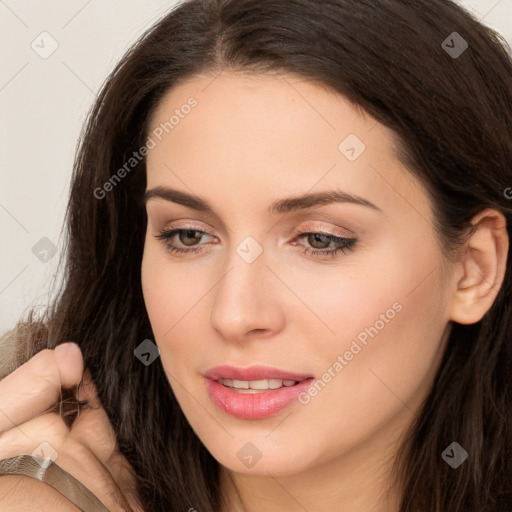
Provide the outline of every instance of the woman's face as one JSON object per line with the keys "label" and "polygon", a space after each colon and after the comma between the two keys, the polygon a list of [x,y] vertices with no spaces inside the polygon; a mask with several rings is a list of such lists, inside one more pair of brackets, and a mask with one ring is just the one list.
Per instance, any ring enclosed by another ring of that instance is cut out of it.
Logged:
{"label": "woman's face", "polygon": [[[349,457],[384,457],[395,448],[394,440],[413,419],[431,385],[447,336],[449,292],[453,279],[449,263],[444,260],[433,227],[431,206],[424,189],[396,159],[391,131],[372,118],[357,111],[343,96],[291,75],[275,77],[224,72],[219,76],[195,77],[170,90],[151,119],[151,148],[147,157],[147,191],[171,189],[181,194],[152,193],[147,200],[148,224],[142,268],[142,283],[146,306],[167,377],[189,423],[210,452],[223,465],[238,473],[288,475],[333,464]],[[244,369],[262,365],[274,368],[250,380],[276,379],[280,370],[311,378],[294,389],[277,379],[269,383],[282,389],[251,392],[234,391],[204,376],[209,370],[222,364]],[[209,205],[208,209],[179,199],[190,195]],[[314,197],[338,192],[338,200],[315,201]],[[183,230],[164,240],[156,237],[165,230]],[[359,198],[359,202],[342,200],[344,194]],[[171,246],[187,252],[170,252]]]}

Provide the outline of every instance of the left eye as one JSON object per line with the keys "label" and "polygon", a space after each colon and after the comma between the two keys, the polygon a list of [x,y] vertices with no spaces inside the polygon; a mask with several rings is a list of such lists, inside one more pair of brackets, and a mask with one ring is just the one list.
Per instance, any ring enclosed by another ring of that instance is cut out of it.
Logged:
{"label": "left eye", "polygon": [[[308,254],[333,256],[339,252],[345,253],[353,250],[358,239],[338,237],[334,235],[320,232],[309,232],[305,233],[300,233],[296,239],[302,239],[307,238],[307,242],[314,247],[304,247],[303,252]],[[155,237],[163,242],[165,246],[170,253],[195,253],[201,251],[202,247],[184,248],[185,247],[197,246],[203,236],[213,236],[202,231],[191,229],[178,229],[168,230],[164,229]],[[178,246],[173,241],[176,235],[182,245]],[[318,248],[318,244],[321,246],[326,244],[327,241],[327,246]],[[335,247],[328,247],[332,242]]]}
{"label": "left eye", "polygon": [[[169,252],[183,253],[196,252],[202,249],[199,248],[184,249],[172,243],[172,239],[177,235],[179,235],[180,242],[182,242],[185,246],[194,245],[194,241],[200,240],[203,235],[212,236],[202,231],[191,229],[179,229],[167,230],[163,229],[160,234],[155,237],[162,240]],[[193,243],[188,243],[190,239]]]}

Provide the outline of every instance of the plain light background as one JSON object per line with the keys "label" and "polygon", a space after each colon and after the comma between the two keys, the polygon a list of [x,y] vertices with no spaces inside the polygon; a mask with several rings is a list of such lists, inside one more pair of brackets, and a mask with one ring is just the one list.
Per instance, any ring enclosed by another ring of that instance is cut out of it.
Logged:
{"label": "plain light background", "polygon": [[[176,0],[146,0],[137,2],[133,0],[56,0],[41,2],[18,0],[0,0],[0,41],[2,48],[2,65],[0,69],[0,248],[0,335],[12,327],[24,312],[32,305],[46,303],[52,278],[57,274],[63,239],[63,224],[74,155],[83,122],[101,86],[119,59],[138,36],[176,4]],[[461,4],[476,14],[480,20],[501,32],[512,46],[512,0],[459,0]]]}

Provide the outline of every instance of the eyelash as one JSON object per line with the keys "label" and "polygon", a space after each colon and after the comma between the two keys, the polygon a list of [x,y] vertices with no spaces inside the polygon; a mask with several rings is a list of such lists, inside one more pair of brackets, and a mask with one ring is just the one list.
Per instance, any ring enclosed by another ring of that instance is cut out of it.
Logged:
{"label": "eyelash", "polygon": [[[349,238],[337,237],[331,234],[322,232],[300,231],[297,238],[303,238],[309,235],[320,235],[325,237],[336,244],[337,247],[330,249],[313,249],[306,247],[303,251],[304,254],[309,254],[333,257],[340,251],[345,254],[354,250],[357,239],[353,238]],[[174,229],[170,230],[166,229],[161,230],[159,234],[154,237],[160,239],[170,253],[197,253],[203,249],[197,247],[190,249],[184,249],[171,244],[170,241],[174,236],[182,232],[193,231],[193,232],[211,236],[210,234],[200,230],[184,227],[186,228]]]}

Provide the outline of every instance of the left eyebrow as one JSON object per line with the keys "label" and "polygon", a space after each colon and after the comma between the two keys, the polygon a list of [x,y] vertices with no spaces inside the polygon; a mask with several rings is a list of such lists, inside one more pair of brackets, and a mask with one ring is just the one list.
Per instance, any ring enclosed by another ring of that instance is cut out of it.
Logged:
{"label": "left eyebrow", "polygon": [[[286,198],[274,201],[268,208],[268,213],[272,215],[277,215],[294,211],[308,209],[313,207],[335,203],[350,203],[368,207],[377,211],[383,213],[380,208],[365,198],[339,190],[324,191],[326,192],[309,193],[304,195]],[[145,192],[143,200],[145,205],[150,200],[154,198],[159,198],[167,201],[176,203],[200,211],[204,211],[213,215],[217,215],[209,203],[204,199],[198,196],[166,187],[158,186]]]}

